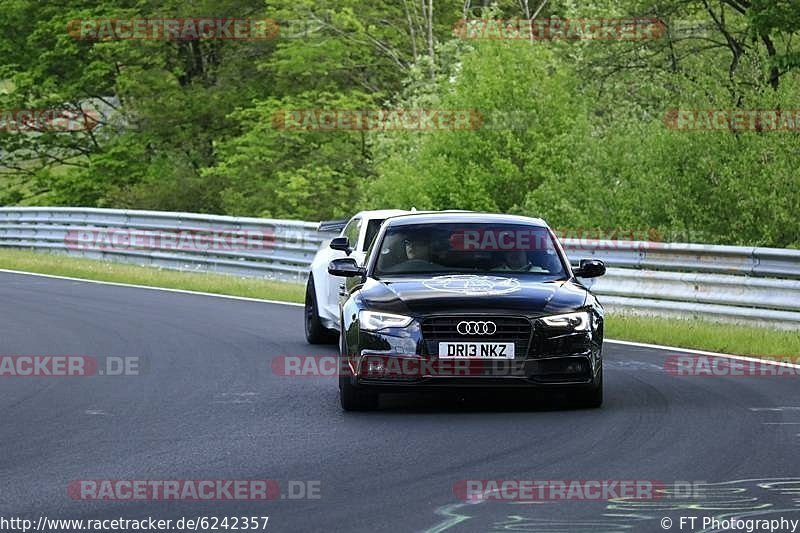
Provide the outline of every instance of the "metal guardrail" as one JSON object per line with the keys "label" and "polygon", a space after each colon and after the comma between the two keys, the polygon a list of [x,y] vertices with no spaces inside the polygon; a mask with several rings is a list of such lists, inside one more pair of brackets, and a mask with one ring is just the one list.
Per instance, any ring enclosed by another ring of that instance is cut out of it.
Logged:
{"label": "metal guardrail", "polygon": [[[0,208],[0,247],[21,248],[173,269],[218,273],[304,283],[310,263],[319,247],[334,235],[317,232],[317,223],[295,221],[164,212],[83,208]],[[599,258],[605,260],[609,268],[606,276],[585,281],[611,311],[621,310],[668,316],[701,316],[707,318],[765,323],[783,328],[800,329],[800,250],[666,243],[564,239],[563,243],[572,262],[582,258]]]}
{"label": "metal guardrail", "polygon": [[63,253],[74,256],[117,261],[170,269],[221,273],[286,281],[303,282],[310,263],[325,237],[316,231],[317,224],[307,222],[166,212],[80,208],[0,208],[0,247],[22,248]]}
{"label": "metal guardrail", "polygon": [[626,241],[600,241],[564,239],[563,244],[572,262],[582,258],[602,258],[609,267],[605,276],[584,281],[610,311],[630,311],[642,314],[682,317],[697,316],[709,319],[753,323],[788,329],[800,329],[800,250],[673,243]]}

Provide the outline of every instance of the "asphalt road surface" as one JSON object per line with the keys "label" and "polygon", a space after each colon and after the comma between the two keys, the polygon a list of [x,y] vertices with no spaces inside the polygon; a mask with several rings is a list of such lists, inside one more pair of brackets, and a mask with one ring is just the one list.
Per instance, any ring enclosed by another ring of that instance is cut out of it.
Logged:
{"label": "asphalt road surface", "polygon": [[[469,396],[433,395],[388,397],[378,412],[344,413],[339,409],[336,377],[287,377],[273,373],[272,359],[285,355],[335,355],[335,347],[311,347],[304,342],[301,307],[0,273],[0,355],[72,355],[137,359],[139,375],[74,377],[0,377],[0,479],[0,516],[7,518],[115,519],[269,516],[267,531],[662,531],[662,519],[672,519],[671,531],[702,531],[702,516],[800,520],[800,390],[797,377],[678,377],[664,371],[665,360],[676,352],[606,343],[606,402],[602,410],[571,409],[557,401],[520,403],[520,399],[477,393]],[[70,483],[81,480],[248,480],[275,479],[283,497],[268,501],[96,501],[81,499],[69,491]],[[543,501],[464,500],[454,488],[464,480],[651,480],[672,488],[655,499],[550,499]],[[699,516],[694,529],[679,526],[680,517]]]}

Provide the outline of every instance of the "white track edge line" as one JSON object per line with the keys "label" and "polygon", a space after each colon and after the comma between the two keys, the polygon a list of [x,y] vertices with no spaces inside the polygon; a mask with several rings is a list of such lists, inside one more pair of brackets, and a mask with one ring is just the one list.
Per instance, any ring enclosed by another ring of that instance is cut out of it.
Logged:
{"label": "white track edge line", "polygon": [[179,289],[167,288],[133,284],[97,280],[93,280],[63,276],[4,269],[0,269],[0,273],[5,273],[26,275],[88,283],[133,288],[162,291],[167,292],[215,297],[233,300],[275,304],[302,307],[304,304],[274,300],[229,295]]}
{"label": "white track edge line", "polygon": [[752,362],[768,364],[785,367],[800,369],[800,364],[796,364],[783,361],[773,360],[755,357],[721,353],[661,345],[610,339],[604,339],[605,342],[630,346],[681,352],[693,354],[710,356],[715,357],[723,357],[748,362]]}

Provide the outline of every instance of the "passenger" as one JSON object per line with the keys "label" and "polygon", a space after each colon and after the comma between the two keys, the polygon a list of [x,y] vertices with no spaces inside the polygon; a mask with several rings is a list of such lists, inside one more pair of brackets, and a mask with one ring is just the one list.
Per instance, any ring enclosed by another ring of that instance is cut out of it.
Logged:
{"label": "passenger", "polygon": [[528,258],[527,253],[523,250],[505,251],[503,255],[504,263],[494,268],[495,271],[505,271],[526,272],[531,270],[532,265]]}

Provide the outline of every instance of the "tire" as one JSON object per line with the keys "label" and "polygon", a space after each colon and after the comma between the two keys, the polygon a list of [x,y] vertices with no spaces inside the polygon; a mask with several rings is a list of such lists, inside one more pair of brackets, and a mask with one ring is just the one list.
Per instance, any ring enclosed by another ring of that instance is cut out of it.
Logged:
{"label": "tire", "polygon": [[581,391],[578,400],[581,407],[588,408],[599,408],[602,406],[604,399],[603,390],[604,392],[603,381],[603,371],[601,367],[597,383],[587,390]]}
{"label": "tire", "polygon": [[[339,382],[340,402],[341,406],[344,411],[362,411],[378,408],[379,396],[375,393],[368,393],[360,390],[351,383],[349,374],[344,373],[344,366],[340,360],[339,367]],[[340,333],[340,359],[345,355],[345,344],[344,335]]]}
{"label": "tire", "polygon": [[340,402],[341,406],[344,411],[361,411],[375,409],[378,405],[378,395],[374,393],[367,393],[358,389],[351,384],[348,377],[340,378]]}
{"label": "tire", "polygon": [[306,339],[309,344],[330,344],[336,341],[336,332],[330,330],[323,325],[319,318],[317,301],[313,278],[312,274],[308,280],[306,288],[304,315],[305,333]]}

